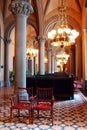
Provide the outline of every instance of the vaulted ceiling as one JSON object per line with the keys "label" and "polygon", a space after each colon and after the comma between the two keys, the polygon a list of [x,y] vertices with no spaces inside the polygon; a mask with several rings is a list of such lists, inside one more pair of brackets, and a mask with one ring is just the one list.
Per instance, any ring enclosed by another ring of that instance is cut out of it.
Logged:
{"label": "vaulted ceiling", "polygon": [[[45,27],[44,28],[48,30],[44,30],[46,31],[49,30],[50,27],[47,26],[51,26],[52,29],[52,26],[54,26],[56,19],[56,18],[58,14],[58,6],[60,6],[61,2],[61,0],[32,0],[32,4],[34,9],[34,13],[30,15],[30,18],[35,20],[37,24],[38,27],[36,28],[40,28],[41,31],[40,24],[41,21],[41,26],[43,26],[43,23]],[[83,9],[84,9],[87,2],[86,0],[64,0],[64,4],[67,8],[68,24],[73,28],[78,29],[76,30],[80,31],[82,27],[82,17]]]}
{"label": "vaulted ceiling", "polygon": [[[28,24],[30,24],[35,28],[36,32],[36,33],[33,34],[35,35],[42,35],[47,33],[50,28],[52,28],[52,25],[53,27],[56,21],[56,18],[58,14],[58,6],[60,6],[61,0],[31,0],[31,3],[33,7],[34,11],[32,14],[31,13],[28,19]],[[73,28],[78,29],[76,30],[81,31],[82,25],[82,14],[84,9],[87,4],[87,0],[64,0],[64,4],[67,8],[68,24]],[[3,17],[4,21],[6,21],[7,23],[6,18],[7,20],[9,16],[13,14],[9,11],[9,5],[11,2],[11,0],[1,0],[0,2],[1,6],[2,14],[3,12]],[[11,20],[11,19],[8,21],[9,23]],[[29,32],[29,29],[28,30]]]}
{"label": "vaulted ceiling", "polygon": [[[60,6],[60,2],[63,0],[31,0],[31,3],[33,7],[34,11],[34,12],[30,14],[27,20],[27,32],[26,37],[27,35],[27,41],[30,41],[30,38],[32,38],[40,36],[47,36],[48,31],[53,28],[58,19],[58,6]],[[72,28],[77,29],[75,30],[79,31],[80,35],[77,42],[80,43],[76,45],[78,45],[78,49],[79,51],[77,52],[80,58],[78,60],[79,69],[78,71],[80,74],[81,70],[81,63],[82,63],[80,59],[81,59],[81,53],[82,47],[81,49],[82,43],[82,32],[85,27],[87,30],[87,0],[64,0],[64,4],[67,8],[67,13],[68,19],[67,21],[69,26]],[[15,25],[15,17],[14,17],[9,9],[9,6],[11,2],[11,0],[0,0],[0,7],[2,12],[4,24],[5,34],[8,31],[10,26],[8,25]],[[68,47],[71,49],[68,49],[68,53],[75,52],[76,51],[73,51],[75,47],[72,48]],[[74,53],[71,56],[71,58],[73,63],[74,64],[75,59],[73,58],[72,57],[74,57]],[[24,1],[22,0],[14,0],[17,1]],[[81,62],[79,65],[79,61]],[[29,0],[24,0],[27,1]]]}

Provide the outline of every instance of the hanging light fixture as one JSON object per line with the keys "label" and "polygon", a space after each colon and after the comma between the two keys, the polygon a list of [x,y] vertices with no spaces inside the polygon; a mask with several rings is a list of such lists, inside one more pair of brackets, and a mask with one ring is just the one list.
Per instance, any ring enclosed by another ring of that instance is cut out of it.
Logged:
{"label": "hanging light fixture", "polygon": [[31,47],[30,44],[27,48],[26,53],[27,58],[32,58],[36,56],[37,56],[38,52],[38,50],[34,48],[34,46],[35,40],[33,41]]}
{"label": "hanging light fixture", "polygon": [[58,51],[58,54],[56,56],[57,60],[57,64],[62,64],[62,65],[66,64],[70,56],[70,55],[65,52],[65,48],[63,47],[59,53]]}
{"label": "hanging light fixture", "polygon": [[33,48],[27,48],[26,54],[27,56],[27,58],[32,58],[36,56],[38,52],[38,50]]}
{"label": "hanging light fixture", "polygon": [[63,53],[59,53],[59,54],[55,56],[59,59],[65,60],[63,59],[68,60],[69,56],[70,55],[65,52],[61,52]]}
{"label": "hanging light fixture", "polygon": [[57,27],[53,27],[55,28],[49,32],[48,33],[48,37],[50,40],[52,45],[55,46],[61,46],[61,47],[65,46],[69,46],[75,44],[75,39],[78,37],[79,33],[80,32],[78,32],[74,29],[72,30],[68,25],[67,21],[66,8],[64,5],[64,4],[63,0],[61,0],[61,5],[62,6],[58,7],[58,21],[57,25],[58,23]]}

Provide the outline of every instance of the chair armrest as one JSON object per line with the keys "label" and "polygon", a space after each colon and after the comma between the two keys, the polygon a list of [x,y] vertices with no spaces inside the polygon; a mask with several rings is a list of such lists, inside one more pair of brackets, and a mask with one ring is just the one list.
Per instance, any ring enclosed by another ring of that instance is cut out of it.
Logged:
{"label": "chair armrest", "polygon": [[18,103],[18,95],[16,94],[17,95],[12,95],[10,98],[11,102],[11,106],[13,106]]}
{"label": "chair armrest", "polygon": [[55,100],[54,96],[52,96],[51,105],[52,107],[53,105]]}
{"label": "chair armrest", "polygon": [[56,97],[52,96],[52,101],[55,101],[55,98]]}
{"label": "chair armrest", "polygon": [[35,100],[36,96],[31,96],[30,99],[30,101]]}

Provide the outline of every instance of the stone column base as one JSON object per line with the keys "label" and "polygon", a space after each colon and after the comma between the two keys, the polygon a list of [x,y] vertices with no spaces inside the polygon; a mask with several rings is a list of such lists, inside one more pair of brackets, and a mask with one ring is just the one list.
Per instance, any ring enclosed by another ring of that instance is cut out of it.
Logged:
{"label": "stone column base", "polygon": [[29,100],[29,95],[26,90],[18,90],[19,94],[20,100]]}
{"label": "stone column base", "polygon": [[5,87],[9,87],[10,85],[10,79],[9,81],[5,81],[4,84]]}

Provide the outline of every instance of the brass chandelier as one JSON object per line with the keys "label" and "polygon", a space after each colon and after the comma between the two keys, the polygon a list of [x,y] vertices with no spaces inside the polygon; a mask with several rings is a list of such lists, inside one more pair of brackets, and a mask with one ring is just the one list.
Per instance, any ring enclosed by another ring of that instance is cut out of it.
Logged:
{"label": "brass chandelier", "polygon": [[56,55],[57,61],[59,64],[66,64],[70,56],[70,55],[65,52],[64,48]]}
{"label": "brass chandelier", "polygon": [[57,25],[58,23],[57,27],[53,27],[55,28],[49,32],[48,33],[48,37],[50,40],[52,45],[55,46],[62,46],[60,47],[69,46],[75,44],[75,40],[78,36],[79,34],[80,33],[75,30],[76,29],[71,29],[68,25],[67,21],[66,8],[64,5],[64,4],[63,0],[61,0],[61,5],[62,6],[58,7],[58,21]]}
{"label": "brass chandelier", "polygon": [[27,46],[26,53],[27,58],[29,59],[37,56],[38,52],[38,50],[34,48],[34,45],[35,41],[36,40],[32,41],[31,45]]}

